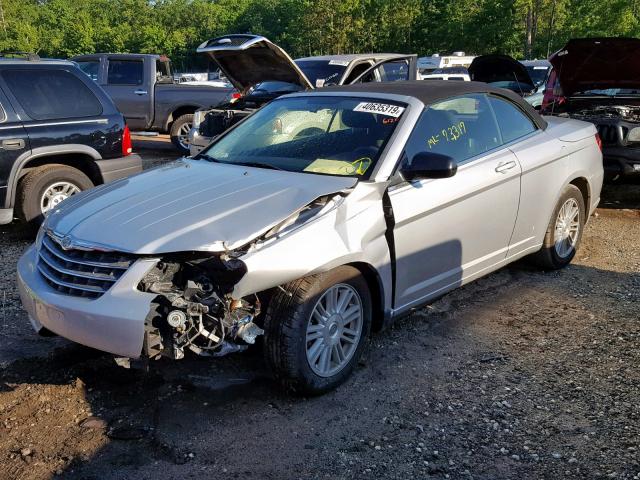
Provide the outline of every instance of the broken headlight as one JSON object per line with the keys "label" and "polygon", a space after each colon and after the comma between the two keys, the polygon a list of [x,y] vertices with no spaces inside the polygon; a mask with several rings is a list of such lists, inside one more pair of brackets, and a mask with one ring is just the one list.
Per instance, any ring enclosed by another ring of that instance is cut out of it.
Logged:
{"label": "broken headlight", "polygon": [[275,226],[266,233],[263,237],[265,240],[285,234],[294,230],[311,220],[326,214],[339,206],[345,198],[340,195],[335,195],[331,197],[327,196],[318,198],[313,202],[291,215],[286,219]]}
{"label": "broken headlight", "polygon": [[185,254],[164,257],[141,281],[138,288],[143,291],[157,295],[145,323],[145,334],[144,353],[152,358],[164,355],[176,359],[183,358],[185,348],[200,355],[217,356],[246,349],[246,344],[254,344],[256,336],[264,332],[252,321],[260,312],[260,303],[257,296],[245,299],[232,299],[230,294],[234,286],[246,273],[246,266],[241,260],[225,255],[189,255]]}

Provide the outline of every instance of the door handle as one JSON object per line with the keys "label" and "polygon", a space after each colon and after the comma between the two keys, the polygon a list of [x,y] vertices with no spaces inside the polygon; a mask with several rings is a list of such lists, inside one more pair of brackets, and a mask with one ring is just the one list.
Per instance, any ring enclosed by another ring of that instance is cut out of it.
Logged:
{"label": "door handle", "polygon": [[509,170],[515,167],[516,167],[516,162],[512,160],[512,161],[505,162],[501,163],[496,166],[495,171],[499,173],[505,173]]}
{"label": "door handle", "polygon": [[145,90],[137,89],[136,91],[135,89],[133,93],[137,95],[147,95],[148,92]]}
{"label": "door handle", "polygon": [[16,150],[23,149],[25,146],[25,141],[22,139],[4,139],[6,140],[2,140],[1,144],[0,144],[2,149],[9,150]]}

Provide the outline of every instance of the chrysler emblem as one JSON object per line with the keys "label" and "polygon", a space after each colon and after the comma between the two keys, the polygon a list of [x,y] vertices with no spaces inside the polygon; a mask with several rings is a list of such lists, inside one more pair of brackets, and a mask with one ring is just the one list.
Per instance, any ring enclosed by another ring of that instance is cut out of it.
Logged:
{"label": "chrysler emblem", "polygon": [[72,247],[73,243],[72,239],[68,236],[64,236],[59,242],[62,248],[66,250],[68,250]]}

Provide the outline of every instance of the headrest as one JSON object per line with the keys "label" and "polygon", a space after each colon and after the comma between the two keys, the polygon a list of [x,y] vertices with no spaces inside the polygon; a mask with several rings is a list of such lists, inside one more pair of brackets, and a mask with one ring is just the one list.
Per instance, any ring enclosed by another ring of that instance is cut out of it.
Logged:
{"label": "headrest", "polygon": [[447,110],[438,110],[430,108],[425,112],[425,114],[428,124],[441,128],[451,125],[455,123],[455,117]]}
{"label": "headrest", "polygon": [[353,128],[373,128],[378,125],[375,114],[370,113],[366,112],[359,112],[351,110],[342,110],[342,122],[347,126]]}

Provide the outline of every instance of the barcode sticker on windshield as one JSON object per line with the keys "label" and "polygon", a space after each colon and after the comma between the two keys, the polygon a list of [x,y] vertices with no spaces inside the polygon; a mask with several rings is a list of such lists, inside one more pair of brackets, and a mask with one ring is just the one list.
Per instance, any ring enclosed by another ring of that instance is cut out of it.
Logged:
{"label": "barcode sticker on windshield", "polygon": [[372,113],[380,114],[389,116],[397,118],[402,114],[405,108],[400,106],[389,104],[376,103],[366,102],[362,102],[357,105],[354,109],[354,111]]}

